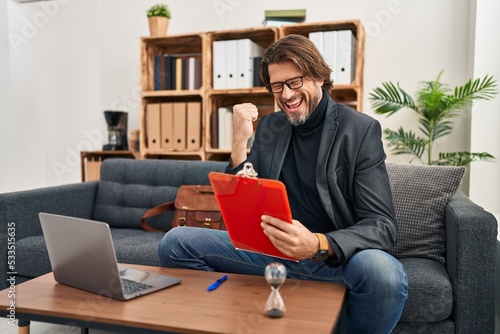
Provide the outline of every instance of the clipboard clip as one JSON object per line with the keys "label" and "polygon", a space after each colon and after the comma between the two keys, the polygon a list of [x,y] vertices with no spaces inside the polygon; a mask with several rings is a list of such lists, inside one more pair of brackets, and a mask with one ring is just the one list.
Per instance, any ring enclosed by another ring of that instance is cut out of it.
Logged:
{"label": "clipboard clip", "polygon": [[253,165],[251,162],[245,162],[242,169],[235,174],[242,177],[254,178],[257,178],[258,173],[254,170]]}

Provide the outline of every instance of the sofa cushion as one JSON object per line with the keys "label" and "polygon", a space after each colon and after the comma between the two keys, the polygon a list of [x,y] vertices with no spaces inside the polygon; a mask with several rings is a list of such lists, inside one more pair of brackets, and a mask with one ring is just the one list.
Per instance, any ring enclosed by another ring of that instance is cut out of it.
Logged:
{"label": "sofa cushion", "polygon": [[398,322],[391,334],[433,334],[437,333],[442,334],[455,334],[455,324],[452,320],[448,319],[443,321],[430,323],[428,322]]}
{"label": "sofa cushion", "polygon": [[158,246],[164,234],[163,232],[148,232],[143,230],[118,228],[112,228],[111,232],[118,262],[127,264],[136,264],[154,266],[161,266],[158,255]]}
{"label": "sofa cushion", "polygon": [[447,273],[445,267],[441,264],[433,260],[420,258],[405,258],[400,260],[407,272],[408,282],[408,297],[400,319],[401,322],[417,322],[421,323],[428,322],[438,322],[443,321],[449,318],[452,312],[453,306],[453,294],[451,284]]}
{"label": "sofa cushion", "polygon": [[[112,228],[111,232],[118,262],[125,263],[156,266],[160,266],[157,248],[160,241],[164,234],[161,232],[149,232],[142,230],[132,229]],[[19,275],[30,277],[37,277],[51,271],[50,263],[43,235],[22,238],[16,242],[16,270]]]}
{"label": "sofa cushion", "polygon": [[20,239],[16,241],[16,271],[18,275],[29,277],[37,277],[52,271],[43,235],[36,236],[33,236]]}
{"label": "sofa cushion", "polygon": [[398,228],[398,240],[391,252],[396,258],[403,258],[412,257],[433,259],[443,264],[445,263],[445,231],[444,218],[446,205],[457,190],[465,171],[465,167],[420,165],[414,164],[387,163],[387,167],[392,193]]}
{"label": "sofa cushion", "polygon": [[[228,162],[173,160],[143,160],[121,159],[109,159],[104,161],[102,165],[94,212],[93,219],[108,223],[111,227],[130,228],[140,228],[140,219],[146,210],[163,203],[173,201],[180,185],[187,184],[209,184],[208,175],[209,171],[224,171]],[[154,227],[163,227],[168,229],[173,218],[173,212],[168,212],[157,217],[153,217],[147,221]]]}

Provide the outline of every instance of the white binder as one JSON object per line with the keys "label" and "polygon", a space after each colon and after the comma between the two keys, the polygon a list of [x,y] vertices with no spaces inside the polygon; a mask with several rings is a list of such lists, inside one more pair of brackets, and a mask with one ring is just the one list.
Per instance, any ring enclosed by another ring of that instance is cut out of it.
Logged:
{"label": "white binder", "polygon": [[213,89],[226,89],[226,70],[225,72],[226,66],[226,54],[225,45],[226,41],[214,41],[213,44]]}
{"label": "white binder", "polygon": [[325,31],[323,34],[323,55],[326,62],[330,67],[332,71],[330,78],[336,84],[338,80],[337,74],[338,70],[337,63],[337,31]]}
{"label": "white binder", "polygon": [[233,114],[230,108],[226,107],[219,107],[217,111],[218,115],[218,148],[223,149],[232,149],[233,129]]}
{"label": "white binder", "polygon": [[225,48],[226,52],[226,60],[225,58],[226,71],[225,88],[227,89],[238,88],[237,75],[238,71],[237,67],[238,61],[238,51],[237,49],[238,45],[237,40],[226,40]]}
{"label": "white binder", "polygon": [[316,31],[318,32],[313,32],[309,33],[309,38],[315,45],[321,54],[323,54],[323,31]]}
{"label": "white binder", "polygon": [[188,89],[191,90],[199,89],[200,88],[202,83],[201,81],[202,77],[201,70],[201,59],[194,57],[189,57],[188,62]]}
{"label": "white binder", "polygon": [[337,84],[351,84],[355,76],[355,68],[356,46],[356,40],[352,31],[348,30],[339,30],[337,33]]}
{"label": "white binder", "polygon": [[238,64],[237,69],[238,69],[237,76],[237,88],[249,88],[253,87],[254,57],[262,57],[264,49],[261,46],[249,39],[241,39],[237,41]]}

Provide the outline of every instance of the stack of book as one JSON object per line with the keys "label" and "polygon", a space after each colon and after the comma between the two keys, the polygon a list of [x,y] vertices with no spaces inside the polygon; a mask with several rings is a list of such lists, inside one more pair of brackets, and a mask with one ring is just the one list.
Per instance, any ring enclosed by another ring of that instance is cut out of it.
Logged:
{"label": "stack of book", "polygon": [[189,90],[200,89],[202,82],[201,54],[164,54],[162,55],[156,55],[154,59],[154,90]]}
{"label": "stack of book", "polygon": [[306,17],[306,9],[293,9],[291,10],[265,10],[265,18],[263,22],[263,26],[279,26],[287,24],[292,24],[304,22]]}
{"label": "stack of book", "polygon": [[240,39],[236,40],[217,40],[213,42],[213,89],[229,89],[248,88],[262,86],[260,78],[260,62],[263,56],[264,48],[258,44],[249,39]]}

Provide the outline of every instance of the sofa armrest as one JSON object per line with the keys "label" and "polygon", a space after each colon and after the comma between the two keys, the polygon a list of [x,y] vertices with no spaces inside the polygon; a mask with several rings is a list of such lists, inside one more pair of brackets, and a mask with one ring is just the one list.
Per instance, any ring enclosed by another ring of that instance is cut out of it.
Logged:
{"label": "sofa armrest", "polygon": [[38,216],[39,212],[46,212],[91,219],[92,218],[98,182],[90,182],[43,188],[32,190],[0,194],[0,247],[1,251],[0,260],[0,289],[7,287],[6,275],[13,270],[7,268],[8,260],[8,255],[14,256],[9,260],[15,260],[15,245],[11,242],[17,240],[31,236],[41,235],[42,233]]}
{"label": "sofa armrest", "polygon": [[457,193],[450,201],[447,206],[445,215],[446,223],[446,267],[452,285],[454,297],[453,317],[456,327],[455,333],[493,333],[495,329],[495,265],[497,234],[497,222],[494,216],[473,202],[461,193]]}

